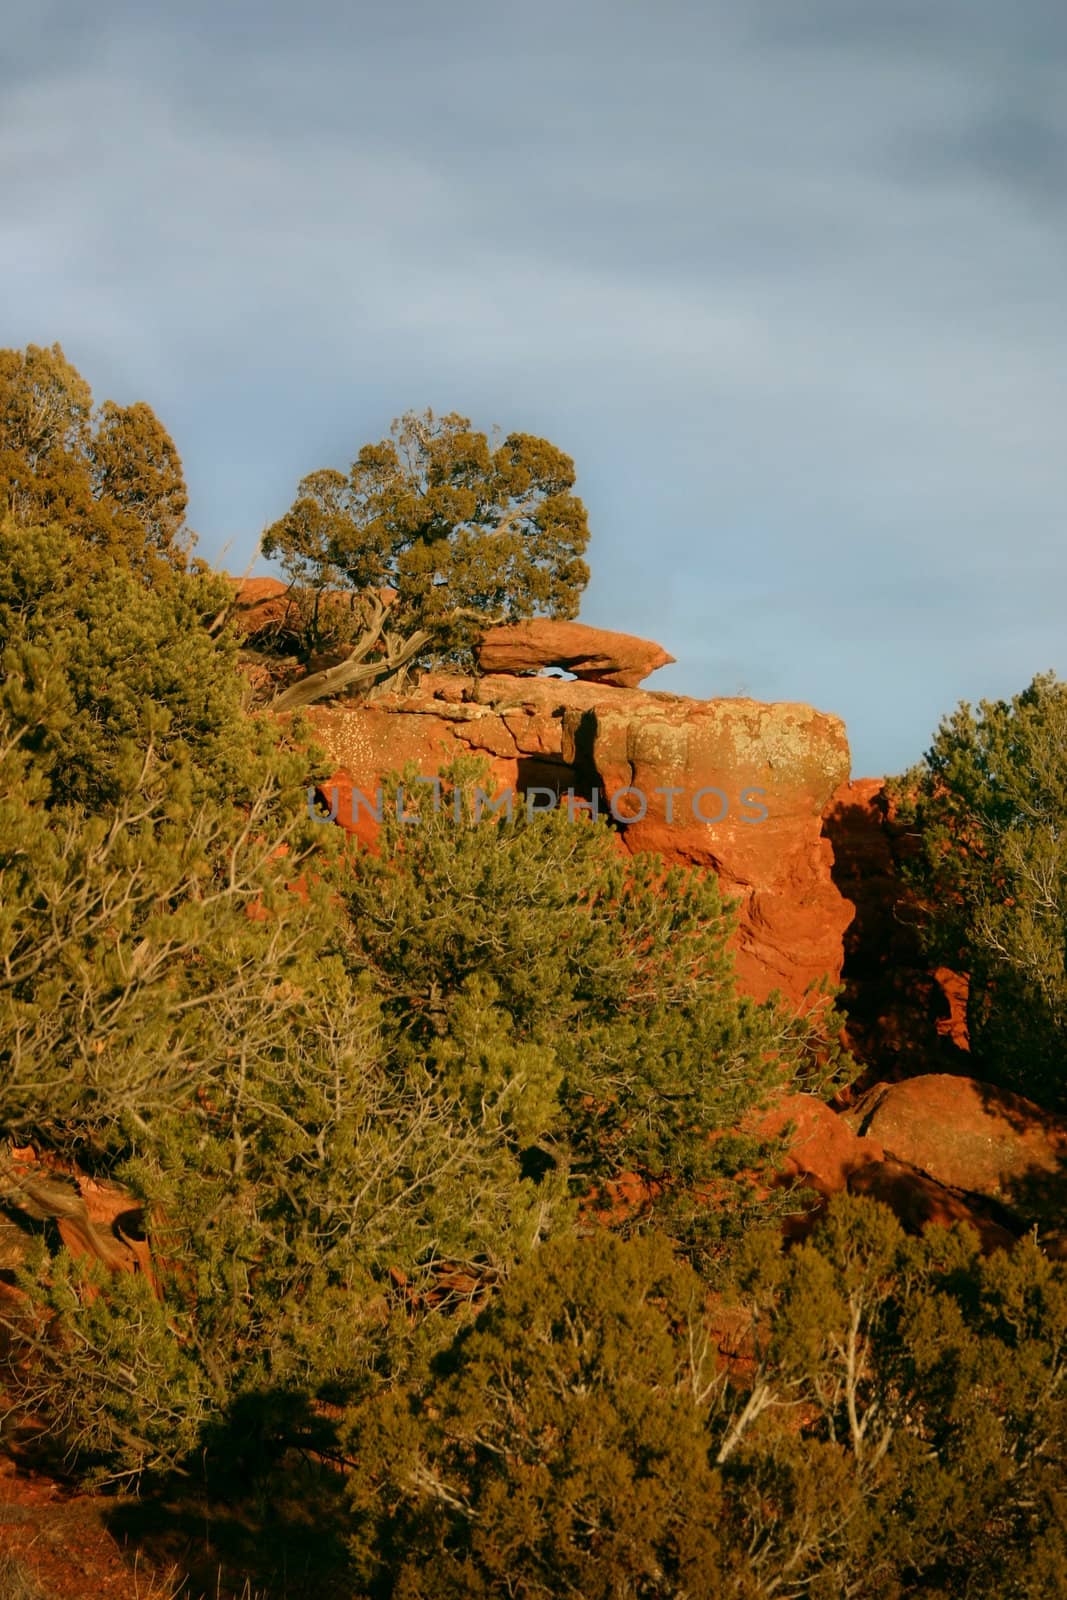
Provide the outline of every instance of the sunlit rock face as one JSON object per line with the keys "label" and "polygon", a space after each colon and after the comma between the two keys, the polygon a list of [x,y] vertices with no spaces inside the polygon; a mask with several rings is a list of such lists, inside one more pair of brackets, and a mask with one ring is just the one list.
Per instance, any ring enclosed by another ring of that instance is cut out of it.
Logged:
{"label": "sunlit rock face", "polygon": [[486,632],[479,648],[479,665],[485,673],[513,674],[556,667],[569,671],[576,679],[620,687],[636,687],[655,670],[676,660],[657,643],[619,632],[599,629],[574,621],[559,621],[547,618],[534,618],[492,628]]}
{"label": "sunlit rock face", "polygon": [[379,698],[369,705],[314,707],[310,714],[317,738],[332,760],[321,791],[341,823],[371,845],[377,826],[361,795],[372,799],[384,775],[411,762],[428,778],[458,755],[477,753],[488,759],[495,793],[510,788],[521,805],[567,804],[567,793],[611,817],[625,851],[658,851],[666,864],[683,863],[715,871],[726,894],[741,901],[736,948],[739,983],[758,999],[777,989],[797,1004],[814,981],[841,977],[844,933],[854,909],[833,883],[833,848],[822,832],[822,814],[850,768],[847,739],[841,720],[799,703],[764,704],[747,699],[699,700],[596,682],[493,673],[480,679],[428,674],[414,691]]}

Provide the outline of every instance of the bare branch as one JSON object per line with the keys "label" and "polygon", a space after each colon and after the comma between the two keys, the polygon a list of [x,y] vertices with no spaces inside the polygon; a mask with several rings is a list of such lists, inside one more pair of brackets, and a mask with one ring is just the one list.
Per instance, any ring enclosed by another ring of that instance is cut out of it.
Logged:
{"label": "bare branch", "polygon": [[271,703],[270,709],[275,712],[295,710],[327,698],[358,689],[368,688],[399,671],[418,655],[430,638],[428,630],[418,630],[406,639],[385,635],[386,655],[368,663],[364,659],[383,638],[386,607],[379,599],[375,606],[371,624],[343,661],[310,675],[285,689]]}

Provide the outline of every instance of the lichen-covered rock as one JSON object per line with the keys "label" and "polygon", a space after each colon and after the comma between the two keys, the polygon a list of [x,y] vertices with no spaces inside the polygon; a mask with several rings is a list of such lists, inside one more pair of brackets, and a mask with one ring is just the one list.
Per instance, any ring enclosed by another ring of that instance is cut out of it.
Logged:
{"label": "lichen-covered rock", "polygon": [[[984,1205],[980,1192],[956,1185],[885,1149],[872,1128],[860,1134],[853,1118],[840,1114],[813,1095],[785,1090],[768,1110],[749,1120],[749,1127],[764,1137],[780,1137],[790,1130],[781,1182],[797,1182],[814,1191],[824,1203],[835,1194],[846,1192],[874,1197],[890,1207],[907,1229],[916,1232],[929,1225],[949,1226],[964,1222],[975,1230],[985,1250],[1010,1248],[1026,1224],[1003,1213],[997,1205]],[[789,1220],[786,1232],[799,1237],[810,1230],[823,1206]]]}

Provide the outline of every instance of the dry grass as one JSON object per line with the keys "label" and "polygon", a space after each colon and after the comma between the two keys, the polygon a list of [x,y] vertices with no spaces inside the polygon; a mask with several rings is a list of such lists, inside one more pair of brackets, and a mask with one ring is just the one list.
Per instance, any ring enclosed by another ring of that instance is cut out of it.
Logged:
{"label": "dry grass", "polygon": [[[130,1600],[222,1600],[221,1571],[216,1591],[210,1594],[204,1594],[192,1589],[187,1578],[176,1565],[165,1572],[145,1573],[135,1561],[133,1576],[133,1592]],[[259,1590],[254,1589],[247,1578],[237,1600],[266,1600]],[[18,1592],[9,1597],[0,1585],[0,1600],[31,1600],[31,1594],[37,1600],[37,1591]]]}
{"label": "dry grass", "polygon": [[41,1591],[27,1566],[20,1560],[9,1553],[0,1552],[0,1600],[42,1600]]}

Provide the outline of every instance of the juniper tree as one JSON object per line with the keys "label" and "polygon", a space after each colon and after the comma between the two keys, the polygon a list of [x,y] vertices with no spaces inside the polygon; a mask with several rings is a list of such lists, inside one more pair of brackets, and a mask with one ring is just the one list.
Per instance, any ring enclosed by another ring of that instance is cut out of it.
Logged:
{"label": "juniper tree", "polygon": [[919,846],[908,871],[924,909],[923,934],[930,958],[970,973],[968,1020],[972,1049],[982,1075],[1056,1106],[1067,1103],[1063,1064],[1067,1035],[1067,686],[1050,673],[1036,677],[1027,689],[1009,701],[981,702],[976,712],[965,703],[943,721],[925,758],[895,784],[901,817]]}
{"label": "juniper tree", "polygon": [[520,619],[536,614],[573,619],[590,573],[582,558],[588,541],[586,510],[573,491],[575,472],[573,460],[545,439],[516,432],[494,443],[457,413],[439,416],[409,412],[394,422],[389,439],[363,446],[348,473],[325,468],[302,479],[294,504],[263,534],[263,553],[279,559],[296,586],[318,592],[342,586],[372,597],[391,590],[390,625],[400,637],[419,635],[420,659],[468,659],[472,643],[488,622]]}
{"label": "juniper tree", "polygon": [[588,1600],[613,1600],[624,1595],[713,1597],[720,1595],[722,1498],[705,1428],[718,1394],[714,1357],[703,1316],[703,1285],[693,1272],[676,1264],[662,1238],[622,1241],[603,1234],[542,1247],[534,1261],[516,1273],[430,1376],[417,1386],[383,1393],[353,1414],[345,1439],[354,1467],[350,1482],[351,1540],[356,1579],[373,1596],[404,1595],[413,1600],[580,1594]]}
{"label": "juniper tree", "polygon": [[61,524],[81,538],[85,560],[122,561],[144,576],[160,580],[171,570],[185,568],[193,538],[185,524],[187,497],[181,461],[172,439],[145,401],[124,408],[109,400],[94,412],[91,389],[56,344],[49,348],[30,345],[24,350],[0,350],[0,514],[7,513],[21,526]]}

